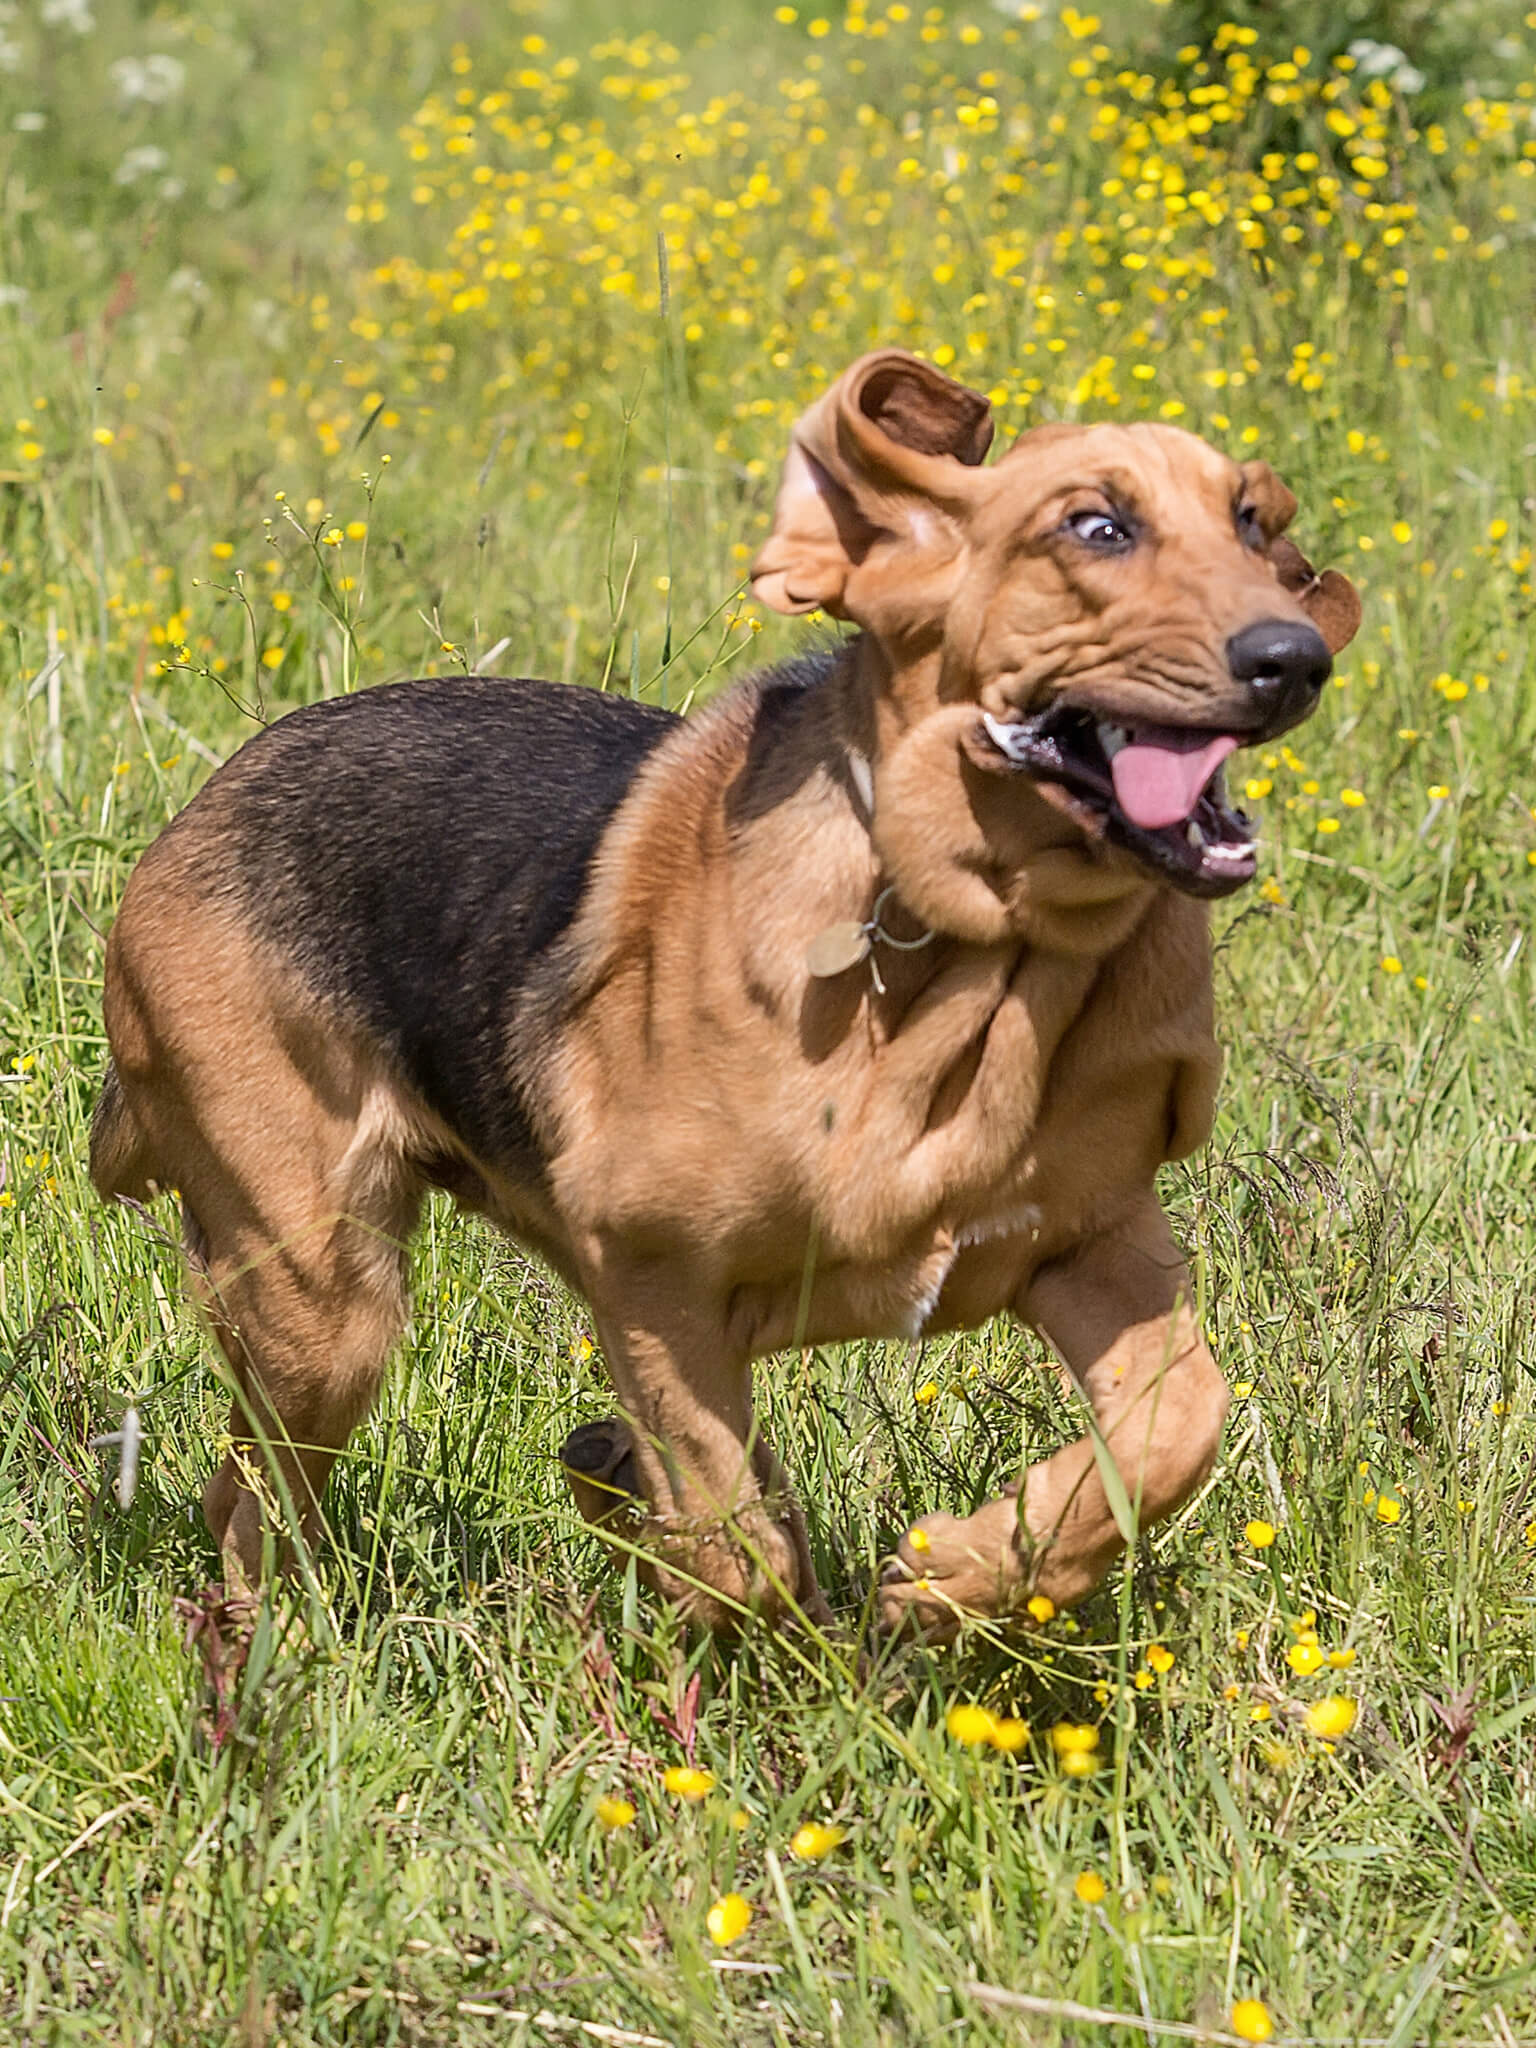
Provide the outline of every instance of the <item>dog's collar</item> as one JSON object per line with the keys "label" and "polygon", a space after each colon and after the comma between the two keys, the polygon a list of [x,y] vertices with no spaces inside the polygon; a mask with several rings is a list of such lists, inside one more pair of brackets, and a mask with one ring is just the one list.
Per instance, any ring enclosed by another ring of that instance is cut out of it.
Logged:
{"label": "dog's collar", "polygon": [[917,951],[932,941],[936,935],[934,929],[925,929],[917,939],[903,940],[886,931],[881,920],[884,908],[896,893],[895,885],[888,885],[876,898],[868,920],[843,920],[826,927],[812,940],[806,955],[807,970],[813,979],[835,979],[868,959],[873,986],[879,995],[886,993],[874,947],[881,944],[899,952]]}

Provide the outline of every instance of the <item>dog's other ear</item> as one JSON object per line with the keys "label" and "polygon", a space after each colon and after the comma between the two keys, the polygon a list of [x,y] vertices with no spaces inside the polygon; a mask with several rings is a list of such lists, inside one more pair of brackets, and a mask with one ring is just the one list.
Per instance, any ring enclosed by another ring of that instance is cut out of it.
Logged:
{"label": "dog's other ear", "polygon": [[1266,541],[1271,543],[1290,525],[1298,509],[1298,500],[1267,462],[1255,460],[1242,465],[1245,501],[1253,506]]}
{"label": "dog's other ear", "polygon": [[1253,504],[1268,544],[1268,553],[1283,588],[1297,598],[1333,654],[1338,652],[1352,640],[1362,620],[1361,600],[1353,585],[1340,572],[1330,569],[1319,574],[1297,546],[1283,534],[1299,507],[1294,495],[1265,461],[1253,461],[1242,466],[1247,498]]}
{"label": "dog's other ear", "polygon": [[753,594],[775,610],[791,614],[820,609],[851,619],[849,581],[882,544],[950,538],[958,552],[956,530],[993,432],[989,402],[904,351],[886,350],[859,359],[801,419],[793,432],[775,509],[773,528],[750,571]]}

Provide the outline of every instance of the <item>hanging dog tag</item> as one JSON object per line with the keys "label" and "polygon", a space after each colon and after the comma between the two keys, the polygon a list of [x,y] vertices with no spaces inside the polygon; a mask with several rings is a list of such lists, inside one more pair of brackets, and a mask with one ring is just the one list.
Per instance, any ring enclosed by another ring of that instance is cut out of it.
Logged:
{"label": "hanging dog tag", "polygon": [[834,978],[863,961],[870,953],[871,939],[867,925],[855,919],[835,923],[818,934],[807,949],[806,966],[813,978]]}

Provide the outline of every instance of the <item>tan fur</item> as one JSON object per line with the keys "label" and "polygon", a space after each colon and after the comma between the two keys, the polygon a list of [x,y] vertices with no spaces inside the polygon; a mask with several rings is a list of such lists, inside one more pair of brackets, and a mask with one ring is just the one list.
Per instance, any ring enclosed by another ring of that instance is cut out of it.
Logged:
{"label": "tan fur", "polygon": [[[502,1182],[468,1135],[439,1128],[340,1008],[330,1013],[217,905],[218,815],[152,849],[131,883],[109,953],[107,1015],[118,1078],[101,1111],[92,1168],[102,1189],[176,1184],[196,1221],[201,1293],[239,1385],[230,1456],[208,1490],[209,1519],[235,1567],[253,1579],[261,1568],[260,1443],[309,1532],[327,1470],[368,1401],[403,1317],[402,1253],[433,1158],[461,1164],[465,1200],[542,1249],[589,1298],[624,1418],[567,1447],[581,1511],[642,1544],[652,1582],[703,1620],[729,1627],[745,1609],[826,1619],[800,1514],[752,1408],[752,1362],[783,1346],[972,1326],[1005,1309],[1042,1330],[1087,1398],[1142,1526],[1186,1500],[1215,1458],[1227,1394],[1191,1315],[1189,1279],[1153,1192],[1157,1168],[1205,1142],[1218,1072],[1205,907],[1164,887],[976,744],[980,709],[1005,718],[1067,689],[1110,715],[1220,725],[1238,702],[1221,650],[1249,622],[1314,614],[1333,645],[1349,637],[1359,606],[1277,537],[1295,503],[1263,464],[1245,472],[1174,428],[1045,428],[985,470],[986,403],[892,351],[856,365],[797,428],[773,534],[753,571],[758,595],[788,611],[823,606],[864,629],[773,759],[771,801],[751,775],[762,707],[750,689],[687,721],[650,756],[607,832],[573,928],[571,986],[534,1078],[548,1184],[539,1191]],[[1063,1606],[1096,1585],[1123,1542],[1087,1438],[1028,1469],[1020,1488],[965,1519],[930,1515],[907,1534],[880,1590],[883,1618],[946,1634],[962,1613],[1010,1614],[1036,1591]],[[1159,537],[1115,584],[1080,573],[1053,540],[1064,508],[1109,490],[1132,500]],[[923,943],[821,980],[807,972],[807,947],[831,924],[868,918],[879,899],[884,930]],[[1249,490],[1264,544],[1239,540],[1232,508]]]}

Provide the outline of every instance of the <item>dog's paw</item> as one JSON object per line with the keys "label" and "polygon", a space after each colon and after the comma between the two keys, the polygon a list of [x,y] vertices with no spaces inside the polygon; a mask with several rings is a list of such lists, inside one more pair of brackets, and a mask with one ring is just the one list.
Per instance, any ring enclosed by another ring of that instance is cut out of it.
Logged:
{"label": "dog's paw", "polygon": [[1017,1500],[1007,1496],[988,1502],[973,1515],[961,1519],[941,1512],[927,1515],[908,1530],[882,1573],[878,1595],[879,1618],[886,1631],[911,1630],[932,1642],[951,1641],[967,1620],[994,1618],[1013,1613],[1024,1583]]}
{"label": "dog's paw", "polygon": [[580,1426],[568,1436],[558,1456],[577,1509],[588,1523],[602,1525],[624,1515],[644,1511],[645,1505],[639,1486],[632,1438],[628,1427],[618,1417],[606,1417]]}

